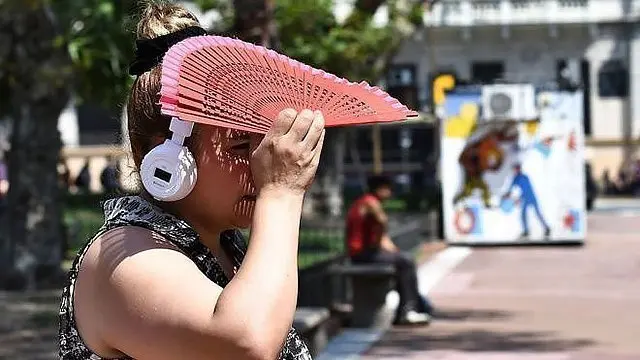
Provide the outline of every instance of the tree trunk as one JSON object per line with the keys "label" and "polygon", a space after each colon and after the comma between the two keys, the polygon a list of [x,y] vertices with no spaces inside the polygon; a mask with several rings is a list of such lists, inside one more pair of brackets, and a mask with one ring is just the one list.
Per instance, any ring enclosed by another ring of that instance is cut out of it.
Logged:
{"label": "tree trunk", "polygon": [[275,4],[275,0],[234,0],[234,20],[233,33],[240,39],[248,42],[277,50],[278,48],[276,32],[276,28],[273,19],[273,13]]}
{"label": "tree trunk", "polygon": [[60,135],[57,129],[58,118],[69,98],[68,86],[70,77],[69,59],[64,47],[54,47],[54,40],[57,33],[52,13],[42,4],[27,3],[11,6],[2,10],[0,17],[0,27],[9,30],[10,47],[6,57],[0,59],[8,72],[3,74],[2,81],[8,84],[10,103],[9,114],[13,122],[8,164],[10,186],[7,198],[8,210],[1,217],[0,242],[2,257],[0,264],[0,288],[28,289],[36,287],[60,274],[60,267],[63,257],[61,244],[63,239],[62,210],[62,200],[58,185],[56,167],[61,147]]}

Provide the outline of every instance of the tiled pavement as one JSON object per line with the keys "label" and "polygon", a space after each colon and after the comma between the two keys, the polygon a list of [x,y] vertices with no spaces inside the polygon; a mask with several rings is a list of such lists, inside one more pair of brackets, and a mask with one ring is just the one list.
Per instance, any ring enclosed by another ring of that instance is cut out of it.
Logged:
{"label": "tiled pavement", "polygon": [[381,341],[363,355],[362,360],[384,359],[483,360],[617,360],[640,359],[640,213],[631,216],[626,208],[623,216],[610,208],[605,211],[590,214],[588,241],[581,247],[478,248],[436,286],[430,296],[439,310],[438,316],[428,328],[395,328],[383,336]]}

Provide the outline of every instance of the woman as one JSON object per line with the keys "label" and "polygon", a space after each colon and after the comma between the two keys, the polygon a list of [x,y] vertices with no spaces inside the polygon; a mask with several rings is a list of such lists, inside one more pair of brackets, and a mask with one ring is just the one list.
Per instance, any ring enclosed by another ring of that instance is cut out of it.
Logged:
{"label": "woman", "polygon": [[[291,326],[297,298],[297,241],[303,196],[315,174],[324,138],[324,121],[321,114],[305,110],[299,113],[288,108],[278,116],[271,130],[265,137],[197,124],[187,145],[194,155],[198,169],[198,180],[188,196],[176,202],[157,202],[146,194],[110,200],[105,203],[105,224],[78,256],[70,272],[69,284],[63,294],[60,316],[60,359],[237,359],[311,359],[308,350]],[[138,168],[146,153],[168,137],[170,120],[160,115],[158,103],[161,70],[155,59],[138,59],[137,64],[152,62],[135,80],[128,102],[129,135],[134,159]],[[151,39],[198,25],[196,18],[180,6],[156,2],[147,7],[138,26],[138,38]],[[234,228],[252,228],[248,249]]]}

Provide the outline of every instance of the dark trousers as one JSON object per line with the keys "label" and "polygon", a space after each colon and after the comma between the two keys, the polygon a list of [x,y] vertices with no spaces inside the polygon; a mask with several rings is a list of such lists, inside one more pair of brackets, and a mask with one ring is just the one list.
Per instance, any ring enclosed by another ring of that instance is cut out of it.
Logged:
{"label": "dark trousers", "polygon": [[429,305],[426,299],[421,296],[418,289],[416,266],[412,258],[407,254],[400,252],[395,253],[380,249],[382,250],[372,250],[366,251],[351,258],[353,263],[369,264],[373,263],[388,264],[394,265],[396,272],[396,290],[399,292],[400,302],[397,310],[396,317],[400,317],[410,310],[416,310],[422,312],[430,312]]}

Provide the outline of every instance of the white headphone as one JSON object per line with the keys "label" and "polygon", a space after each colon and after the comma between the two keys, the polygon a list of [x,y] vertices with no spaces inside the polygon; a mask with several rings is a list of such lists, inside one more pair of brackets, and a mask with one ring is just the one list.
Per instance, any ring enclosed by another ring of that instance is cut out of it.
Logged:
{"label": "white headphone", "polygon": [[197,169],[194,157],[184,143],[185,139],[191,135],[194,123],[186,121],[173,117],[170,124],[171,137],[153,149],[143,158],[140,171],[142,183],[147,192],[157,200],[169,202],[184,199],[193,189],[197,180]]}

